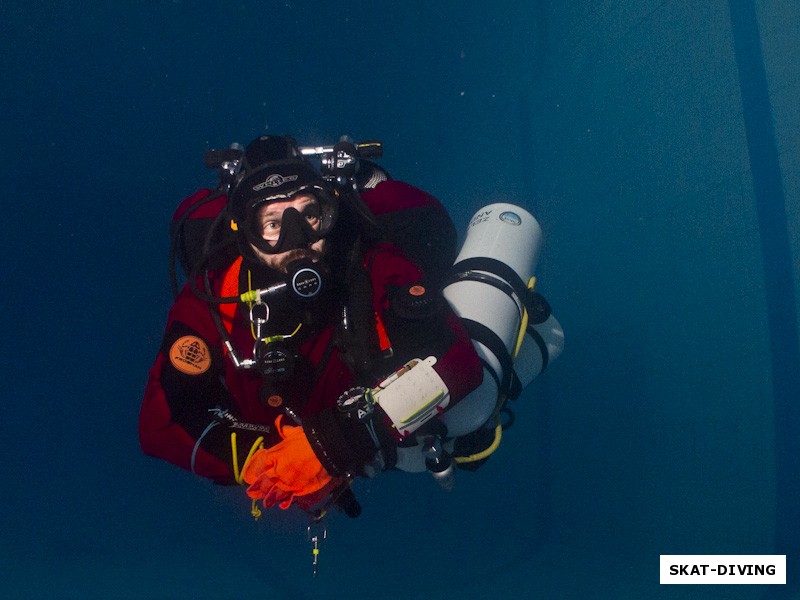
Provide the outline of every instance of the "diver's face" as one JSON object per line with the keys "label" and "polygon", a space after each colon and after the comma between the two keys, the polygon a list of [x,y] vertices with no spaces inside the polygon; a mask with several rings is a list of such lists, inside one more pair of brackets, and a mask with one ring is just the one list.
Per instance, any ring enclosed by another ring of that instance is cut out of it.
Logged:
{"label": "diver's face", "polygon": [[[284,211],[289,208],[295,209],[314,231],[319,231],[321,224],[321,212],[319,202],[313,194],[301,193],[287,200],[273,201],[260,207],[257,212],[257,222],[260,226],[262,238],[272,246],[276,244],[280,236]],[[274,254],[267,254],[251,246],[260,260],[267,266],[284,273],[288,264],[301,258],[310,257],[317,260],[324,250],[324,238],[304,247]]]}
{"label": "diver's face", "polygon": [[319,230],[321,221],[319,203],[315,196],[308,194],[299,194],[288,200],[271,202],[259,208],[257,214],[258,223],[260,224],[262,237],[272,246],[276,244],[280,236],[283,216],[286,209],[293,208],[304,218],[315,231]]}

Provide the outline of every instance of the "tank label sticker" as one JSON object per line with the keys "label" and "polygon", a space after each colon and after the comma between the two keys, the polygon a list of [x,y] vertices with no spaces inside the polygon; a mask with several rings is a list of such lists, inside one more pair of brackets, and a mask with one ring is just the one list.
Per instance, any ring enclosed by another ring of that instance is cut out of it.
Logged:
{"label": "tank label sticker", "polygon": [[521,217],[517,214],[511,211],[503,211],[499,216],[500,220],[504,221],[504,222],[515,226],[519,226],[523,223]]}
{"label": "tank label sticker", "polygon": [[180,338],[174,342],[169,351],[169,358],[172,365],[179,371],[185,374],[194,375],[199,375],[204,373],[210,368],[211,362],[211,357],[208,346],[202,339],[196,336],[188,335]]}

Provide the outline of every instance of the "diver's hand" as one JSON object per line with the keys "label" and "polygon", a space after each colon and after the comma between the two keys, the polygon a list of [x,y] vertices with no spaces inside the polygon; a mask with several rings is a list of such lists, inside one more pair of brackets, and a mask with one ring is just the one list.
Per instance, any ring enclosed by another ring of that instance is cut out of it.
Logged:
{"label": "diver's hand", "polygon": [[250,485],[247,491],[248,496],[254,499],[261,499],[265,508],[269,508],[277,504],[283,509],[287,509],[295,502],[303,508],[309,508],[323,499],[340,482],[326,471],[314,453],[301,427],[282,425],[282,415],[276,419],[275,425],[283,441],[270,448],[258,450],[243,468],[243,479]]}

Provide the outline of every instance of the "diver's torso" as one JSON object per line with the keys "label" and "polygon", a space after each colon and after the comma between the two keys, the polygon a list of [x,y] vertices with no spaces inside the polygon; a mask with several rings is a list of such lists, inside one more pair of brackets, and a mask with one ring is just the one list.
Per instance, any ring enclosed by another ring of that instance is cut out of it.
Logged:
{"label": "diver's torso", "polygon": [[[310,301],[301,302],[287,295],[269,299],[268,320],[262,327],[261,338],[286,338],[273,343],[278,354],[290,354],[288,371],[265,375],[258,369],[238,370],[229,359],[225,363],[225,383],[242,420],[255,423],[272,424],[287,403],[299,416],[316,413],[327,407],[332,408],[338,395],[354,385],[354,376],[342,359],[335,340],[341,304],[336,286],[329,282],[327,288],[316,298]],[[251,306],[242,303],[237,309],[230,333],[231,341],[244,359],[254,358],[255,327],[251,320]],[[239,273],[239,291],[267,287],[283,281],[285,277],[269,269],[260,268],[244,260]]]}

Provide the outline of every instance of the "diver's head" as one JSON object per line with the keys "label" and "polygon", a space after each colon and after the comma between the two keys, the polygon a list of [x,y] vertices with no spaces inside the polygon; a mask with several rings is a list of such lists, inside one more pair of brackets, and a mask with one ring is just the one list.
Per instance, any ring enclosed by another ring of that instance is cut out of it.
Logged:
{"label": "diver's head", "polygon": [[301,258],[318,258],[324,250],[324,239],[333,226],[338,212],[335,197],[328,184],[311,164],[303,158],[292,137],[262,136],[249,145],[245,153],[241,174],[230,190],[228,207],[242,239],[258,260],[273,268],[284,272],[287,264]]}

